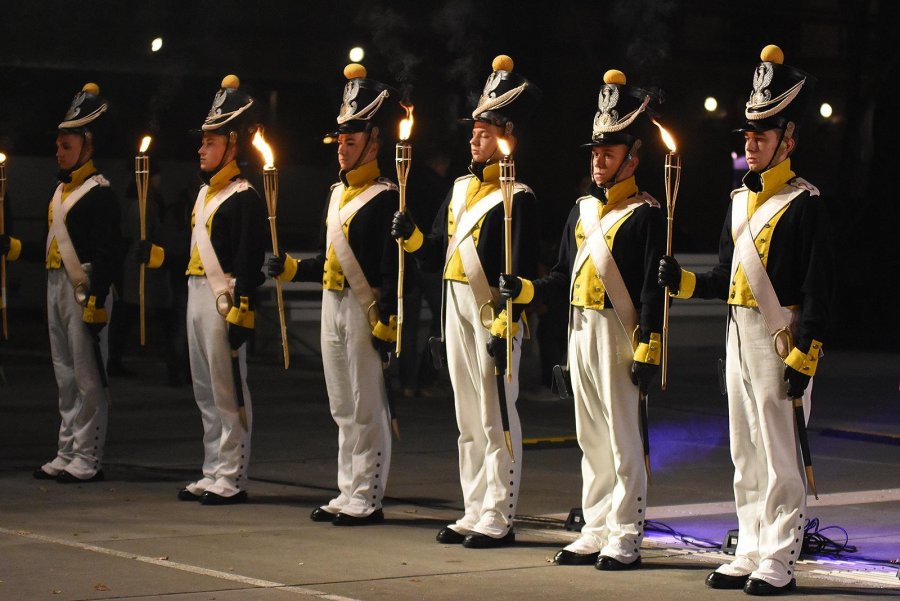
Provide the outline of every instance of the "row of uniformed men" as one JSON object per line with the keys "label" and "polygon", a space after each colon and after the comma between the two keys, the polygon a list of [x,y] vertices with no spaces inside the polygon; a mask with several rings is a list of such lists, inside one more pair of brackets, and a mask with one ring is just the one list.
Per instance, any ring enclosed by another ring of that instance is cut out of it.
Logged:
{"label": "row of uniformed men", "polygon": [[[805,510],[805,480],[796,453],[790,398],[803,397],[808,412],[809,386],[821,348],[831,286],[825,213],[815,188],[793,174],[789,162],[813,79],[784,63],[780,49],[768,46],[757,69],[742,131],[750,170],[732,200],[720,242],[720,264],[706,275],[682,271],[673,257],[663,257],[665,226],[658,202],[638,188],[634,175],[639,162],[640,132],[659,99],[614,70],[605,74],[590,139],[592,189],[573,206],[561,239],[558,261],[548,276],[537,279],[538,216],[533,191],[517,181],[513,201],[513,273],[504,273],[502,196],[499,181],[499,138],[513,145],[540,95],[535,85],[514,71],[510,57],[498,56],[472,116],[470,173],[457,180],[429,232],[420,231],[407,213],[396,212],[396,186],[379,174],[376,158],[400,106],[397,90],[368,77],[362,65],[349,65],[336,133],[340,180],[330,190],[318,256],[300,261],[284,254],[268,261],[268,275],[285,280],[323,282],[321,348],[331,412],[339,428],[338,495],[312,512],[311,519],[345,526],[382,522],[382,501],[390,467],[391,439],[382,365],[396,338],[396,238],[424,269],[443,273],[443,336],[455,402],[464,515],[437,533],[438,542],[482,549],[512,544],[521,471],[522,435],[516,405],[524,307],[534,302],[570,305],[568,358],[582,459],[584,527],[579,538],[554,557],[560,565],[593,565],[602,570],[638,569],[648,493],[639,428],[639,403],[658,371],[664,285],[677,297],[722,298],[730,303],[727,370],[735,495],[740,528],[736,559],[707,576],[707,586],[767,595],[792,590]],[[245,501],[253,411],[244,376],[243,344],[251,330],[265,244],[264,207],[234,162],[253,101],[231,75],[224,80],[204,124],[199,156],[204,182],[194,208],[189,277],[188,332],[195,397],[203,418],[205,457],[201,478],[178,492],[181,500],[223,505]],[[99,479],[107,412],[93,344],[103,329],[111,260],[102,229],[112,227],[115,204],[106,182],[91,163],[93,125],[107,107],[91,83],[75,99],[57,138],[60,183],[51,203],[46,253],[50,331],[62,416],[58,455],[35,472],[35,477],[80,482]],[[512,380],[496,376],[505,361],[504,335],[511,326],[513,339]],[[138,252],[150,268],[163,264],[165,250],[146,242]],[[772,348],[772,326],[786,324],[793,337],[785,349]],[[0,250],[15,260],[22,244],[8,237],[0,239]],[[486,324],[484,307],[501,307],[504,299],[513,299],[513,316],[497,310]],[[750,266],[744,244],[755,246]]]}

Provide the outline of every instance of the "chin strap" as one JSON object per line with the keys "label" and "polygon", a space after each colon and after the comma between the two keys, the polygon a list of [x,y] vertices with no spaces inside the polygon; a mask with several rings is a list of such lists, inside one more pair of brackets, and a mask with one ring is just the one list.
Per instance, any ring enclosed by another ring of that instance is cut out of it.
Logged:
{"label": "chin strap", "polygon": [[633,158],[633,154],[641,148],[642,143],[640,139],[636,139],[629,148],[622,162],[617,170],[612,177],[597,185],[593,180],[593,157],[591,156],[590,170],[591,176],[591,194],[597,198],[603,203],[606,204],[608,190],[615,186],[620,175]]}
{"label": "chin strap", "polygon": [[[763,189],[762,174],[772,168],[772,164],[775,159],[786,147],[789,141],[793,138],[793,134],[795,129],[795,123],[790,120],[782,131],[776,151],[770,159],[765,168],[758,172],[749,170],[742,179],[742,183],[752,192],[759,194]],[[790,157],[789,153],[785,158]]]}

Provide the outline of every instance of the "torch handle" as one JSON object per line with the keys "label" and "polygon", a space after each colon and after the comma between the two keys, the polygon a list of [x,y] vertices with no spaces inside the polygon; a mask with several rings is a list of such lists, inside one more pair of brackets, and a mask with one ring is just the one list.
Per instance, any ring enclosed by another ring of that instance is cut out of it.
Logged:
{"label": "torch handle", "polygon": [[[664,289],[663,321],[661,363],[661,388],[664,392],[667,388],[668,351],[669,335],[669,328],[670,290],[668,286]],[[671,256],[672,252],[673,224],[673,217],[670,210],[667,220],[667,233],[666,256]]]}
{"label": "torch handle", "polygon": [[[140,223],[140,240],[144,242],[147,238],[147,198],[149,179],[149,157],[141,154],[135,157],[135,177]],[[146,345],[146,326],[145,285],[145,273],[146,265],[142,262],[139,267],[139,306],[140,340],[141,347]]]}
{"label": "torch handle", "polygon": [[[3,339],[8,340],[7,296],[6,293],[6,257],[4,255],[0,257],[0,319],[2,319],[2,325]],[[6,181],[5,164],[0,166],[0,234],[5,234],[5,221],[4,217],[5,205],[5,195]]]}
{"label": "torch handle", "polygon": [[[506,301],[507,324],[506,333],[506,376],[508,381],[512,381],[512,363],[513,347],[512,343],[513,313],[513,303],[511,298]],[[505,273],[512,273],[512,225],[511,206],[506,212],[504,219],[505,231]]]}
{"label": "torch handle", "polygon": [[[399,358],[402,348],[402,333],[404,318],[404,293],[405,271],[405,253],[402,239],[397,239],[398,251],[398,268],[397,291],[397,333],[395,355]],[[404,214],[406,210],[406,173],[402,173],[403,177],[398,177],[399,195],[399,211]],[[398,167],[398,176],[401,170]]]}
{"label": "torch handle", "polygon": [[[266,167],[263,172],[264,188],[273,254],[279,256],[279,246],[277,232],[277,214],[278,188],[277,169]],[[284,368],[289,369],[290,357],[286,326],[286,319],[283,296],[283,283],[276,279],[276,297],[279,316],[279,321],[283,355]]]}

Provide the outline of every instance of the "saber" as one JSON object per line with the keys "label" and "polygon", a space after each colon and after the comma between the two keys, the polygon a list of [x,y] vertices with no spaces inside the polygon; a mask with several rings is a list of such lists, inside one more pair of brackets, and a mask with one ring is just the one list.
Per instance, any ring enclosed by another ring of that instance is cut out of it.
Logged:
{"label": "saber", "polygon": [[[411,134],[413,123],[413,105],[401,104],[407,112],[407,117],[401,120],[400,125],[399,141],[396,145],[395,160],[399,191],[399,212],[406,213],[406,192],[407,180],[411,164],[412,148],[408,140]],[[404,311],[404,303],[403,292],[405,276],[405,253],[402,239],[398,239],[398,269],[397,292],[397,333],[395,353],[399,358],[402,346],[402,334]]]}
{"label": "saber", "polygon": [[816,500],[819,499],[815,482],[807,432],[802,397],[792,399],[795,416],[795,420],[797,427],[797,432],[804,468],[809,486],[813,493]]}
{"label": "saber", "polygon": [[240,422],[245,432],[248,432],[248,425],[245,406],[245,401],[243,391],[243,385],[240,366],[239,349],[231,349],[231,360],[233,381],[235,392],[235,399],[238,409]]}
{"label": "saber", "polygon": [[399,422],[396,411],[394,399],[394,392],[389,373],[390,358],[388,356],[388,361],[382,363],[383,376],[387,405],[390,421],[391,429],[397,440],[400,440],[400,435]]}
{"label": "saber", "polygon": [[[144,242],[147,238],[147,199],[149,179],[149,157],[146,153],[151,142],[151,136],[144,136],[141,143],[138,154],[135,158],[135,176],[140,222],[140,240]],[[139,266],[139,304],[140,342],[141,346],[145,346],[146,338],[145,284],[145,276],[146,264],[141,262]]]}
{"label": "saber", "polygon": [[497,385],[502,428],[503,428],[505,443],[512,462],[515,463],[515,455],[513,449],[510,430],[508,410],[505,389],[505,377],[503,371],[495,365],[495,373]]}
{"label": "saber", "polygon": [[[2,331],[4,340],[8,340],[7,294],[6,287],[6,256],[5,254],[0,257],[0,319],[2,319]],[[7,177],[6,176],[6,155],[0,152],[0,235],[5,234],[5,198]],[[0,367],[0,376],[5,383],[5,376]]]}
{"label": "saber", "polygon": [[639,394],[639,417],[644,456],[645,468],[649,485],[651,479],[650,452],[648,417],[648,394]]}
{"label": "saber", "polygon": [[102,355],[100,344],[100,339],[99,335],[90,334],[93,340],[92,345],[94,357],[102,387],[108,404],[111,404],[111,397],[109,389],[108,379]]}
{"label": "saber", "polygon": [[[278,195],[278,172],[274,164],[274,155],[269,145],[265,141],[259,128],[255,134],[252,142],[260,151],[264,158],[263,177],[265,198],[267,206],[273,254],[279,256],[279,249],[277,233],[276,218]],[[283,282],[275,278],[277,304],[278,308],[283,356],[284,368],[288,369],[290,360],[283,295]]]}
{"label": "saber", "polygon": [[[673,136],[653,118],[653,122],[659,129],[663,140],[669,151],[666,156],[665,165],[666,206],[667,210],[667,232],[666,255],[671,257],[673,246],[673,233],[674,215],[681,175],[681,157],[679,156]],[[661,365],[661,389],[665,391],[667,387],[669,324],[670,289],[667,285],[664,296]]]}

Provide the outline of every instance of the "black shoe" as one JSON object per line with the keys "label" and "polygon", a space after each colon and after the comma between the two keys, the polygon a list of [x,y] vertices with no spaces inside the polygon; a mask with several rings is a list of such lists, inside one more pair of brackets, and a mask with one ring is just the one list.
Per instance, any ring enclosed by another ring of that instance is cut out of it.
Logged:
{"label": "black shoe", "polygon": [[715,589],[732,589],[734,590],[743,589],[750,575],[732,576],[714,571],[707,576],[705,583],[707,587]]}
{"label": "black shoe", "polygon": [[247,502],[248,496],[246,491],[241,491],[228,497],[207,491],[201,495],[199,501],[201,505],[213,505],[217,506],[222,505],[226,505],[239,504]]}
{"label": "black shoe", "polygon": [[463,544],[466,537],[466,535],[460,533],[448,527],[445,527],[440,530],[436,536],[437,543],[446,544]]}
{"label": "black shoe", "polygon": [[310,517],[311,520],[317,522],[332,522],[337,514],[332,513],[328,511],[321,507],[317,507],[311,512]]}
{"label": "black shoe", "polygon": [[384,518],[383,510],[379,509],[366,516],[360,517],[353,516],[342,512],[340,512],[333,517],[332,524],[335,526],[358,526],[374,524],[383,522]]}
{"label": "black shoe", "polygon": [[201,495],[198,495],[191,492],[186,488],[182,488],[184,489],[179,490],[177,496],[178,500],[183,501],[201,501]]}
{"label": "black shoe", "polygon": [[581,554],[563,549],[561,550],[554,556],[553,561],[556,565],[576,566],[585,565],[594,565],[597,561],[599,556],[599,552],[585,554]]}
{"label": "black shoe", "polygon": [[66,471],[60,472],[55,478],[57,483],[65,484],[84,483],[104,481],[105,477],[103,471],[99,469],[92,477],[85,479],[80,479]]}
{"label": "black shoe", "polygon": [[629,563],[624,563],[608,556],[600,556],[595,565],[595,568],[602,571],[620,571],[633,570],[639,568],[641,565],[641,559],[640,557]]}
{"label": "black shoe", "polygon": [[41,468],[39,468],[33,471],[33,479],[44,480],[55,480],[57,477],[57,475],[53,475],[46,472]]}
{"label": "black shoe", "polygon": [[795,579],[791,579],[786,585],[779,587],[771,584],[763,580],[754,578],[748,578],[743,589],[745,594],[757,596],[769,596],[781,594],[793,591],[796,587],[796,583]]}
{"label": "black shoe", "polygon": [[496,538],[483,534],[474,532],[466,536],[462,543],[464,547],[472,549],[477,549],[494,548],[508,546],[514,544],[515,540],[514,530],[510,529],[507,534],[500,538]]}

